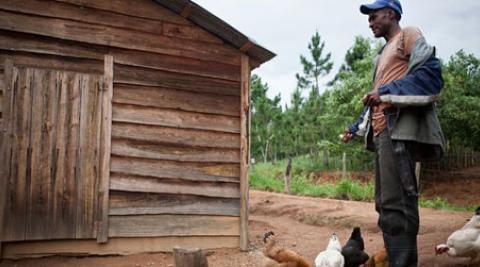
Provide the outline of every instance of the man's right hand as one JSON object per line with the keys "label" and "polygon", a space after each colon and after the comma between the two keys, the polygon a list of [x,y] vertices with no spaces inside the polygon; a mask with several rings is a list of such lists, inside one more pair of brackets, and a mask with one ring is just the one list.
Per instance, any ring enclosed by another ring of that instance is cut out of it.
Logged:
{"label": "man's right hand", "polygon": [[347,143],[353,138],[353,133],[351,133],[347,128],[341,136],[341,138],[342,142]]}

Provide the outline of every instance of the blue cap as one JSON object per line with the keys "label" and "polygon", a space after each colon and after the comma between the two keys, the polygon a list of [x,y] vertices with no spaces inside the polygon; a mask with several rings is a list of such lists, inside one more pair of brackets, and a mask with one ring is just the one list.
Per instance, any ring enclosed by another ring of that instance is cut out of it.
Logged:
{"label": "blue cap", "polygon": [[360,8],[361,13],[366,14],[368,15],[371,11],[380,9],[384,8],[388,8],[387,7],[392,9],[396,12],[401,15],[402,13],[402,7],[399,1],[397,0],[378,0],[373,3],[369,4],[361,5]]}

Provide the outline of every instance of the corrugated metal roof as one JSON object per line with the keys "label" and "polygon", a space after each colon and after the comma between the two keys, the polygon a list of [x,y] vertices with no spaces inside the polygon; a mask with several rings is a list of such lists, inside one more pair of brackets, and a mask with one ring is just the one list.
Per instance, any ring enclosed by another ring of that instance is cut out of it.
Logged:
{"label": "corrugated metal roof", "polygon": [[197,4],[189,0],[154,0],[159,4],[178,14],[182,14],[182,12],[189,12],[187,18],[187,19],[223,40],[227,43],[238,49],[242,48],[247,49],[245,53],[253,59],[259,64],[261,64],[275,57],[274,53],[261,46],[225,22]]}

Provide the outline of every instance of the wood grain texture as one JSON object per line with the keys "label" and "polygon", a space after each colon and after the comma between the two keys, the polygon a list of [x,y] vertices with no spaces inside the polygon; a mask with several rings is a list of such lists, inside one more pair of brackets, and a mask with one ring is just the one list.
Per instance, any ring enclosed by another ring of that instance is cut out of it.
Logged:
{"label": "wood grain texture", "polygon": [[121,123],[114,123],[112,126],[112,137],[117,138],[151,142],[172,144],[186,146],[193,146],[217,148],[238,148],[240,144],[239,135],[230,133],[223,133],[208,131],[195,130],[171,128],[156,126],[151,126],[131,124]]}
{"label": "wood grain texture", "polygon": [[227,116],[204,114],[167,109],[162,109],[132,105],[128,105],[116,104],[113,108],[113,122],[124,122],[129,123],[151,125],[172,127],[189,129],[210,130],[222,132],[236,133],[240,133],[239,118]]}
{"label": "wood grain texture", "polygon": [[248,215],[249,183],[248,179],[249,175],[249,164],[250,160],[249,145],[249,139],[250,131],[249,127],[250,101],[250,74],[249,59],[247,55],[242,55],[241,62],[241,116],[240,123],[241,127],[240,142],[240,152],[241,150],[240,159],[240,248],[245,251],[248,250]]}
{"label": "wood grain texture", "polygon": [[230,96],[206,94],[201,94],[179,90],[159,87],[138,86],[125,84],[114,84],[114,94],[113,99],[114,103],[131,104],[152,107],[175,109],[185,111],[189,111],[201,113],[224,115],[240,117],[240,98],[237,96]]}
{"label": "wood grain texture", "polygon": [[76,179],[75,175],[76,171],[78,135],[79,119],[80,101],[79,74],[65,72],[61,72],[58,79],[59,89],[59,98],[57,122],[56,149],[57,153],[55,174],[52,191],[53,192],[51,217],[52,215],[51,228],[51,238],[75,238],[76,227],[76,205],[77,201],[76,188]]}
{"label": "wood grain texture", "polygon": [[149,68],[189,74],[206,77],[216,78],[233,81],[240,81],[240,74],[238,70],[238,66],[234,65],[211,61],[168,55],[157,53],[126,49],[111,47],[103,45],[85,45],[84,43],[28,34],[0,31],[1,38],[0,39],[0,49],[19,51],[51,55],[64,56],[85,59],[103,60],[105,54],[113,55],[115,63],[125,65]]}
{"label": "wood grain texture", "polygon": [[163,34],[166,36],[196,40],[205,42],[209,42],[219,44],[225,43],[219,38],[210,33],[195,25],[191,26],[187,26],[174,23],[164,22],[163,25]]}
{"label": "wood grain texture", "polygon": [[[37,68],[48,68],[54,70],[60,70],[75,71],[84,73],[97,74],[103,74],[103,69],[99,61],[69,58],[53,56],[45,56],[36,54],[28,53],[14,53],[14,62],[15,66],[23,67],[22,66]],[[3,58],[11,56],[7,54],[0,54],[0,62]]]}
{"label": "wood grain texture", "polygon": [[136,216],[110,216],[110,223],[109,236],[114,237],[133,237],[170,236],[239,236],[239,218],[227,216],[206,216],[184,215],[138,215]]}
{"label": "wood grain texture", "polygon": [[101,1],[95,0],[55,0],[57,1],[77,5],[81,7],[88,7],[103,10],[135,17],[154,19],[156,20],[173,22],[178,24],[193,25],[192,23],[171,11],[164,8],[153,1],[149,0],[136,0],[135,2],[130,0]]}
{"label": "wood grain texture", "polygon": [[105,70],[104,75],[104,89],[102,92],[101,107],[100,144],[99,151],[100,149],[100,177],[98,195],[99,207],[98,216],[97,242],[101,243],[106,243],[108,240],[108,224],[109,202],[110,167],[111,153],[111,142],[112,120],[112,110],[113,88],[113,57],[110,55],[106,55],[104,65]]}
{"label": "wood grain texture", "polygon": [[152,160],[146,159],[112,157],[111,164],[111,172],[120,173],[128,175],[135,175],[151,177],[177,179],[183,179],[189,181],[229,182],[234,183],[239,183],[239,168],[238,164],[203,163],[185,163],[169,161]]}
{"label": "wood grain texture", "polygon": [[219,198],[179,194],[145,193],[130,192],[112,191],[110,195],[110,215],[134,215],[157,214],[179,214],[204,215],[239,216],[239,198]]}
{"label": "wood grain texture", "polygon": [[2,250],[3,252],[2,243],[6,238],[7,229],[6,228],[6,216],[8,208],[8,203],[9,181],[10,175],[11,143],[12,126],[10,122],[11,112],[10,107],[13,107],[12,101],[6,100],[12,98],[11,90],[12,88],[13,61],[9,59],[0,62],[1,73],[2,77],[5,81],[2,88],[0,101],[2,109],[0,112],[2,119],[0,119],[0,157],[3,159],[0,163],[0,250]]}
{"label": "wood grain texture", "polygon": [[28,14],[44,16],[48,17],[79,21],[94,24],[110,26],[144,32],[159,34],[163,34],[162,22],[160,21],[129,16],[97,9],[53,1],[31,0],[2,0],[0,3],[0,9]]}
{"label": "wood grain texture", "polygon": [[239,198],[239,185],[235,183],[226,183],[180,180],[162,178],[135,176],[137,175],[129,175],[118,173],[112,173],[111,180],[110,189],[116,191],[149,193],[168,194],[188,195],[212,197],[227,198]]}
{"label": "wood grain texture", "polygon": [[0,3],[0,8],[4,10],[19,12],[23,13],[78,21],[95,24],[110,26],[143,32],[152,33],[160,35],[163,34],[167,36],[189,39],[220,44],[224,42],[220,39],[197,26],[184,24],[181,19],[176,19],[176,22],[171,22],[154,19],[150,19],[132,16],[86,6],[75,5],[53,1],[29,0],[18,1],[16,0],[5,0]]}
{"label": "wood grain texture", "polygon": [[180,38],[176,38],[160,35],[134,31],[102,25],[62,19],[30,15],[5,11],[0,11],[0,29],[25,33],[35,34],[91,44],[96,44],[166,54],[220,62],[237,65],[239,64],[240,53],[232,47],[225,45]]}
{"label": "wood grain texture", "polygon": [[114,82],[127,84],[151,86],[156,86],[189,91],[200,93],[210,93],[212,94],[238,96],[240,94],[239,89],[239,83],[237,82],[223,80],[196,76],[192,75],[175,73],[165,71],[121,65],[115,65],[114,70],[116,74]]}
{"label": "wood grain texture", "polygon": [[239,236],[175,236],[173,237],[139,237],[117,238],[110,238],[108,244],[99,244],[94,240],[68,240],[46,241],[6,243],[4,247],[3,258],[14,259],[29,257],[49,256],[66,254],[82,256],[89,255],[128,255],[134,253],[165,252],[171,252],[175,245],[186,247],[199,247],[203,249],[226,248],[238,248]]}
{"label": "wood grain texture", "polygon": [[81,87],[81,98],[79,146],[80,155],[78,164],[79,168],[77,182],[77,193],[79,200],[77,203],[77,223],[76,238],[96,238],[96,232],[94,229],[94,223],[96,219],[96,215],[99,168],[98,147],[99,137],[98,132],[100,128],[100,90],[103,86],[103,78],[99,76],[89,75],[82,75],[80,89]]}
{"label": "wood grain texture", "polygon": [[240,161],[239,157],[240,153],[238,149],[227,149],[205,148],[186,146],[179,146],[164,144],[152,143],[141,141],[112,139],[112,154],[117,156],[128,157],[146,158],[150,159],[167,160],[185,162],[208,162],[231,163],[239,163]]}
{"label": "wood grain texture", "polygon": [[31,77],[33,86],[32,91],[32,107],[30,148],[31,154],[30,166],[31,172],[29,187],[28,208],[26,223],[26,239],[31,240],[48,238],[48,227],[49,193],[51,185],[51,156],[49,153],[52,143],[52,131],[55,127],[52,123],[54,108],[52,104],[54,99],[51,88],[55,80],[53,76],[56,72],[40,69],[27,69],[27,76]]}
{"label": "wood grain texture", "polygon": [[3,216],[3,241],[14,240],[25,240],[25,224],[27,211],[28,191],[27,162],[30,133],[29,131],[31,104],[31,97],[30,82],[27,78],[25,69],[19,70],[13,66],[13,61],[9,59],[6,62],[5,75],[8,80],[5,95],[5,120],[3,126],[5,131],[2,157],[4,156],[2,171],[2,181],[5,185],[5,199],[3,198],[2,208],[4,208],[4,215],[9,214],[8,218]]}

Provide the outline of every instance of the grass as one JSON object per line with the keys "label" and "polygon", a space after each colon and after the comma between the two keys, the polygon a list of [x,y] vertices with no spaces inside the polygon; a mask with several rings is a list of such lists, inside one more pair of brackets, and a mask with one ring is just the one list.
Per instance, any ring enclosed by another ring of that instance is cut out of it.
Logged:
{"label": "grass", "polygon": [[[306,169],[310,170],[312,166],[305,157],[298,161],[298,164],[296,160],[292,177],[291,186],[291,193],[297,195],[329,198],[349,200],[368,201],[372,201],[374,194],[374,186],[372,182],[365,184],[350,179],[346,177],[335,183],[331,182],[316,184],[305,177],[307,173]],[[252,189],[276,192],[284,192],[283,172],[286,165],[286,161],[282,161],[275,164],[271,163],[261,163],[252,168],[250,176],[250,186]]]}
{"label": "grass", "polygon": [[[326,182],[317,184],[307,178],[308,174],[314,170],[314,161],[304,156],[294,159],[294,164],[291,183],[291,194],[305,196],[328,198],[336,199],[362,201],[370,202],[374,200],[374,185],[373,181],[364,183],[345,177],[335,182]],[[276,163],[260,163],[251,168],[250,175],[250,188],[260,190],[280,193],[284,191],[283,173],[286,166],[286,161],[280,161]],[[434,199],[425,199],[421,198],[419,201],[419,207],[456,211],[472,211],[477,207],[462,207],[451,204],[439,197]]]}
{"label": "grass", "polygon": [[428,208],[438,209],[456,211],[474,211],[476,208],[476,206],[472,206],[464,207],[453,205],[449,203],[444,199],[438,197],[434,199],[421,199],[419,200],[419,204],[421,207]]}

